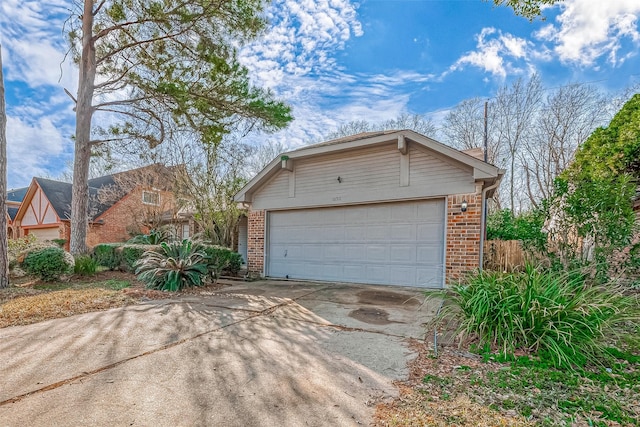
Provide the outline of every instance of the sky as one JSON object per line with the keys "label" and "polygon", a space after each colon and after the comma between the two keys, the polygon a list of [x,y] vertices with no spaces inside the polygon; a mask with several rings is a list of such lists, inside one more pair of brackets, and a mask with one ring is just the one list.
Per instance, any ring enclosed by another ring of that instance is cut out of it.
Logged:
{"label": "sky", "polygon": [[[268,88],[290,105],[295,119],[288,128],[273,134],[256,136],[256,143],[278,142],[290,148],[321,141],[322,137],[344,123],[355,120],[381,122],[404,113],[425,115],[439,125],[450,109],[463,100],[474,97],[492,98],[499,88],[519,78],[526,78],[537,72],[547,89],[579,82],[591,82],[607,92],[616,92],[640,81],[640,0],[566,0],[543,11],[543,19],[529,20],[514,15],[512,10],[479,0],[274,0],[266,10],[271,25],[264,35],[240,49],[240,59],[249,69],[252,83]],[[63,90],[77,91],[77,70],[65,55],[67,49],[64,27],[72,0],[0,0],[0,36],[6,92],[7,124],[8,188],[27,186],[33,176],[57,177],[65,170],[73,155],[74,116],[72,102]]]}

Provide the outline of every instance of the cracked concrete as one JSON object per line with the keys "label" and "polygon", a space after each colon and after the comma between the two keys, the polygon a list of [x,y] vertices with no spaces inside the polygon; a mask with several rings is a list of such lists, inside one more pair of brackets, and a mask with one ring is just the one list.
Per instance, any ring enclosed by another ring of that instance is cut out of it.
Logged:
{"label": "cracked concrete", "polygon": [[[250,283],[237,282],[209,295],[193,296],[53,320],[31,325],[0,329],[0,353],[4,362],[0,370],[0,425],[226,425],[230,426],[277,425],[356,425],[369,423],[377,401],[397,393],[391,381],[407,376],[406,362],[414,356],[406,346],[406,338],[422,338],[422,324],[434,314],[438,301],[425,301],[423,291],[416,289],[283,281],[262,281]],[[368,323],[348,315],[361,308],[384,311],[390,323],[382,324]]]}

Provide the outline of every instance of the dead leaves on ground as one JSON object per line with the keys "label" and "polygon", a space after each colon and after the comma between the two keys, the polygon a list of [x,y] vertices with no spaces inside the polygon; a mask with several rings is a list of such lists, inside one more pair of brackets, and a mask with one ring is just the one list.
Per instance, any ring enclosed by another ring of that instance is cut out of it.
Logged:
{"label": "dead leaves on ground", "polygon": [[109,309],[135,303],[135,299],[119,291],[100,289],[84,289],[82,290],[65,290],[43,293],[35,295],[13,298],[0,306],[0,328],[10,326],[31,324],[45,320],[71,316],[77,314]]}

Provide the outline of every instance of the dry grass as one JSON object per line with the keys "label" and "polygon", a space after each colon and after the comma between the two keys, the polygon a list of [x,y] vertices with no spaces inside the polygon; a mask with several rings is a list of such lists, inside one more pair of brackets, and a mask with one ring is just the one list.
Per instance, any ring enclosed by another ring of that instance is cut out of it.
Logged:
{"label": "dry grass", "polygon": [[70,289],[43,293],[36,295],[15,297],[0,306],[0,328],[10,326],[31,324],[45,320],[70,316],[78,314],[109,309],[135,303],[138,301],[119,291],[95,288],[91,289],[72,290]]}
{"label": "dry grass", "polygon": [[[382,427],[409,426],[413,427],[424,426],[525,426],[534,425],[515,413],[503,413],[493,410],[486,406],[472,401],[462,388],[453,382],[448,383],[449,379],[458,375],[461,366],[475,371],[496,369],[496,364],[484,363],[478,358],[462,352],[458,354],[449,348],[438,359],[432,358],[426,344],[413,340],[410,344],[413,349],[418,352],[418,356],[410,364],[410,377],[407,381],[399,383],[400,397],[391,402],[379,404],[376,409],[374,425]],[[425,375],[444,382],[442,387],[430,387],[422,382]]]}
{"label": "dry grass", "polygon": [[429,400],[421,393],[409,387],[401,387],[401,397],[390,404],[382,404],[377,407],[375,425],[388,427],[405,426],[415,427],[428,426],[440,427],[459,426],[475,426],[482,427],[505,426],[525,426],[532,425],[522,418],[514,416],[507,416],[472,401],[466,395],[459,395],[449,400]]}

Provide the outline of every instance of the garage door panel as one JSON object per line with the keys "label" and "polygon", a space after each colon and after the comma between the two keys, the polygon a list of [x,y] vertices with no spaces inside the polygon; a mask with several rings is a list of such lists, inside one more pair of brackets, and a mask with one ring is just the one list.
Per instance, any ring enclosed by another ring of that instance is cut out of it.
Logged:
{"label": "garage door panel", "polygon": [[444,233],[444,225],[436,223],[426,223],[424,224],[419,224],[417,227],[417,231],[416,235],[418,241],[432,240],[435,236],[442,236]]}
{"label": "garage door panel", "polygon": [[393,277],[401,283],[414,283],[416,274],[415,268],[407,266],[403,267],[393,267],[389,268],[389,272],[392,278]]}
{"label": "garage door panel", "polygon": [[391,220],[403,222],[401,221],[407,220],[412,221],[416,219],[417,215],[417,208],[415,204],[402,204],[398,205],[391,206]]}
{"label": "garage door panel", "polygon": [[391,234],[394,240],[398,240],[415,241],[417,236],[416,229],[416,224],[396,224],[391,226]]}
{"label": "garage door panel", "polygon": [[344,266],[343,271],[344,281],[357,281],[361,279],[361,278],[365,276],[365,271],[366,267],[363,265],[356,265],[348,264]]}
{"label": "garage door panel", "polygon": [[444,215],[444,199],[435,200],[428,203],[418,204],[417,207],[417,214],[418,218],[429,219],[438,218],[439,216],[441,219]]}
{"label": "garage door panel", "polygon": [[335,245],[328,245],[323,248],[323,259],[328,260],[341,260],[344,256],[344,246],[337,244]]}
{"label": "garage door panel", "polygon": [[442,273],[441,269],[421,267],[417,269],[417,282],[416,286],[427,287],[441,287],[442,281]]}
{"label": "garage door panel", "polygon": [[414,263],[417,257],[416,254],[417,251],[415,245],[391,245],[390,250],[390,261],[393,262]]}
{"label": "garage door panel", "polygon": [[366,251],[366,257],[367,261],[378,262],[386,262],[388,259],[388,249],[387,245],[380,245],[372,244],[367,246]]}
{"label": "garage door panel", "polygon": [[388,283],[389,271],[387,266],[377,265],[368,265],[366,268],[366,273],[367,283]]}
{"label": "garage door panel", "polygon": [[440,200],[430,201],[393,203],[347,207],[309,209],[269,213],[266,274],[270,276],[335,281],[415,286],[441,287],[443,283],[444,233],[444,202]]}
{"label": "garage door panel", "polygon": [[344,254],[343,259],[344,257],[345,262],[362,261],[366,261],[366,244],[344,244]]}
{"label": "garage door panel", "polygon": [[367,239],[367,228],[364,226],[358,226],[348,225],[345,229],[345,237],[348,241],[350,240],[363,241]]}
{"label": "garage door panel", "polygon": [[420,245],[416,248],[417,258],[416,260],[418,264],[422,264],[441,263],[443,258],[443,252],[441,247],[432,243],[431,245]]}
{"label": "garage door panel", "polygon": [[390,234],[389,225],[373,225],[366,228],[366,236],[367,240],[388,240]]}

